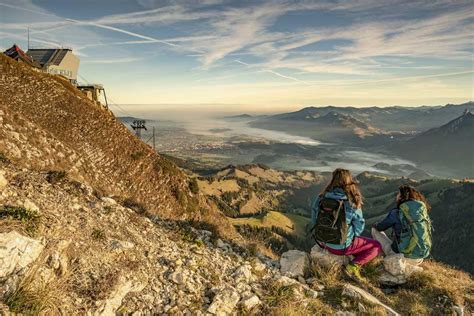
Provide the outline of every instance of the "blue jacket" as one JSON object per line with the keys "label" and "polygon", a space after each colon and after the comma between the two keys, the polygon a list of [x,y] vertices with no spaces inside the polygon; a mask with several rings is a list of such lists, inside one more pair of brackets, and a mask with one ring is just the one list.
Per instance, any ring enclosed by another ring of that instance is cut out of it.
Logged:
{"label": "blue jacket", "polygon": [[[340,188],[336,188],[331,192],[327,192],[324,196],[328,198],[339,200],[343,200],[345,205],[346,218],[346,222],[348,226],[348,230],[347,237],[346,241],[344,245],[332,244],[329,243],[325,245],[334,249],[344,249],[348,247],[352,242],[355,237],[361,235],[364,229],[365,225],[365,221],[363,217],[362,210],[358,208],[353,208],[346,195],[344,191]],[[312,204],[312,208],[311,227],[314,227],[316,223],[319,210],[319,202],[320,198],[319,197],[314,200]]]}
{"label": "blue jacket", "polygon": [[401,232],[402,226],[400,219],[399,212],[399,208],[394,208],[396,209],[391,210],[384,219],[380,222],[376,224],[375,228],[379,231],[384,231],[390,228],[392,228],[396,238],[396,240],[399,240]]}
{"label": "blue jacket", "polygon": [[379,231],[384,231],[390,228],[392,228],[395,239],[393,241],[392,246],[392,250],[393,250],[397,253],[399,253],[397,240],[398,242],[400,239],[401,232],[402,228],[402,224],[400,220],[399,212],[399,208],[394,208],[396,209],[391,210],[383,220],[375,225],[375,229]]}

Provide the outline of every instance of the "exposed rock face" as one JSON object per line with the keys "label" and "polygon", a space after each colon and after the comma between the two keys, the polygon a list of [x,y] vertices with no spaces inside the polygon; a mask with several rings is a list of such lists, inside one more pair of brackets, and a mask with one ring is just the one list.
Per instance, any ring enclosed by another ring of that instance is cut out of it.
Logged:
{"label": "exposed rock face", "polygon": [[302,251],[296,250],[291,250],[282,254],[280,261],[281,269],[280,269],[282,273],[293,277],[304,276],[309,267],[309,259],[307,253]]}
{"label": "exposed rock face", "polygon": [[407,278],[414,273],[423,271],[422,267],[411,264],[410,261],[405,258],[403,254],[396,254],[394,255],[386,256],[383,261],[384,269],[385,267],[386,272],[381,275],[379,279],[380,283],[397,284],[403,284],[407,282]]}
{"label": "exposed rock face", "polygon": [[241,303],[243,308],[247,311],[249,311],[256,306],[260,305],[261,303],[261,302],[258,296],[254,295],[252,296],[251,296],[242,300]]}
{"label": "exposed rock face", "polygon": [[394,310],[381,302],[375,297],[369,293],[362,289],[350,284],[345,284],[343,288],[343,290],[342,295],[345,296],[350,297],[357,300],[362,300],[367,302],[381,307],[384,308],[388,315],[396,316],[401,315]]}
{"label": "exposed rock face", "polygon": [[251,272],[252,268],[250,265],[243,265],[236,269],[236,270],[234,274],[234,277],[237,282],[242,281],[247,283],[251,281],[252,278],[253,280],[252,270]]}
{"label": "exposed rock face", "polygon": [[0,233],[0,281],[19,271],[35,261],[39,256],[45,246],[40,241],[24,236],[15,231],[10,231],[9,233]]}
{"label": "exposed rock face", "polygon": [[340,256],[329,253],[327,250],[323,249],[318,245],[316,244],[311,250],[310,256],[313,263],[316,263],[326,267],[331,267],[335,265],[341,265],[345,264],[349,262],[349,258],[345,256]]}
{"label": "exposed rock face", "polygon": [[240,299],[240,295],[234,288],[230,287],[225,287],[218,292],[215,296],[212,302],[208,309],[209,313],[217,315],[228,315],[233,311]]}
{"label": "exposed rock face", "polygon": [[97,311],[100,315],[109,316],[116,315],[116,311],[120,306],[125,296],[130,292],[136,292],[140,291],[144,288],[146,284],[142,284],[138,282],[129,281],[121,279],[117,284],[116,288],[113,289],[108,298],[104,301],[99,303],[99,307]]}
{"label": "exposed rock face", "polygon": [[1,170],[0,172],[0,190],[7,186],[8,184],[8,182],[4,175],[4,174]]}

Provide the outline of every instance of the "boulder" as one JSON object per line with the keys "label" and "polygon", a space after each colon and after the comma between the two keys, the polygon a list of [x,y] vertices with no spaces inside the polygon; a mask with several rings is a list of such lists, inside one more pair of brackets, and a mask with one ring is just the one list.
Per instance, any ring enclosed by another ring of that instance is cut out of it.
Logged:
{"label": "boulder", "polygon": [[281,286],[285,286],[287,287],[292,286],[295,291],[295,295],[300,298],[302,299],[306,297],[316,298],[323,294],[312,289],[307,285],[299,282],[294,279],[290,278],[286,276],[281,276],[275,279],[275,283]]}
{"label": "boulder", "polygon": [[212,314],[219,315],[228,315],[232,313],[240,299],[240,296],[236,290],[232,287],[226,286],[217,293],[207,311]]}
{"label": "boulder", "polygon": [[0,280],[8,278],[11,274],[16,273],[35,261],[39,256],[45,246],[40,241],[24,236],[15,231],[10,231],[9,233],[0,233]]}
{"label": "boulder", "polygon": [[262,272],[266,270],[267,266],[264,264],[258,259],[255,259],[253,263],[253,270],[256,272]]}
{"label": "boulder", "polygon": [[329,268],[336,265],[336,266],[340,266],[348,263],[350,259],[346,256],[340,256],[329,253],[328,251],[322,248],[318,245],[316,244],[311,250],[310,255],[312,262],[315,263],[319,264],[322,266]]}
{"label": "boulder", "polygon": [[249,311],[256,306],[260,305],[261,303],[261,302],[258,296],[255,295],[251,296],[240,301],[243,308],[247,311]]}
{"label": "boulder", "polygon": [[383,272],[379,277],[378,280],[381,284],[392,285],[398,285],[405,284],[407,281],[406,277],[402,276],[394,276],[387,272]]}
{"label": "boulder", "polygon": [[122,277],[105,301],[98,302],[98,309],[96,314],[99,314],[105,316],[111,315],[116,315],[117,310],[121,305],[124,298],[128,293],[141,291],[146,285],[139,282],[135,282],[131,280],[124,280]]}
{"label": "boulder", "polygon": [[102,197],[101,199],[103,203],[107,206],[110,206],[117,205],[117,203],[114,199],[107,197]]}
{"label": "boulder", "polygon": [[292,277],[304,276],[305,273],[309,267],[309,259],[307,253],[302,251],[296,250],[291,250],[282,254],[280,261],[280,269],[281,273],[285,274]]}
{"label": "boulder", "polygon": [[382,307],[386,312],[389,315],[396,316],[401,315],[388,306],[384,304],[374,296],[362,289],[350,284],[345,284],[343,288],[342,295],[348,297],[349,297],[358,301],[364,301],[369,303],[375,305]]}
{"label": "boulder", "polygon": [[242,281],[248,283],[252,278],[252,267],[249,265],[242,265],[236,269],[233,275],[235,280],[237,283]]}
{"label": "boulder", "polygon": [[31,201],[29,199],[25,199],[23,202],[23,207],[28,210],[32,211],[37,212],[39,211],[39,207]]}
{"label": "boulder", "polygon": [[422,267],[411,264],[410,265],[410,261],[405,258],[403,254],[393,254],[395,255],[386,256],[383,261],[383,263],[386,273],[382,274],[378,281],[384,283],[401,284],[406,283],[407,278],[414,273],[423,271]]}

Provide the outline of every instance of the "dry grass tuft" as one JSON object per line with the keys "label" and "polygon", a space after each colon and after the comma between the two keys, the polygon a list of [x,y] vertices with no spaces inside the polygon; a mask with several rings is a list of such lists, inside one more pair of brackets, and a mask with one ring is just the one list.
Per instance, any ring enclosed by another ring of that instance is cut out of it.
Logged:
{"label": "dry grass tuft", "polygon": [[318,299],[308,298],[301,293],[297,293],[296,285],[285,286],[271,281],[264,287],[264,291],[262,298],[264,305],[258,312],[257,314],[268,315],[286,315],[290,316],[317,315],[329,315],[333,314],[333,309]]}
{"label": "dry grass tuft", "polygon": [[338,280],[340,279],[341,273],[341,267],[337,265],[334,265],[328,268],[328,267],[323,266],[316,263],[314,263],[311,267],[310,271],[311,275],[319,280],[319,282],[325,286],[333,286],[341,282]]}
{"label": "dry grass tuft", "polygon": [[64,293],[64,288],[63,284],[57,281],[39,281],[35,276],[37,269],[31,269],[19,283],[16,289],[6,295],[5,301],[11,312],[26,315],[55,315],[60,314],[60,309],[59,309],[62,293]]}

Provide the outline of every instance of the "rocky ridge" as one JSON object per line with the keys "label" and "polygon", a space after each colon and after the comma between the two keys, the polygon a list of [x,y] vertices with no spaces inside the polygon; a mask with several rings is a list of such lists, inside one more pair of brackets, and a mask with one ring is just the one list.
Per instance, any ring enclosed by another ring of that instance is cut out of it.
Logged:
{"label": "rocky ridge", "polygon": [[[140,314],[166,314],[197,315],[209,314],[224,315],[261,308],[265,297],[265,287],[276,282],[286,282],[279,270],[279,263],[261,255],[254,256],[244,249],[232,243],[219,239],[214,232],[194,227],[188,223],[163,220],[155,216],[145,217],[107,197],[96,196],[93,189],[87,185],[64,178],[53,184],[48,182],[47,174],[20,169],[8,163],[1,163],[2,185],[0,197],[0,255],[0,288],[4,303],[12,308],[11,312],[25,312],[23,304],[16,304],[20,297],[30,296],[41,288],[52,295],[41,297],[41,311],[51,313],[87,313],[109,315],[136,312]],[[306,287],[312,293],[308,300],[318,296],[318,292]],[[305,300],[307,294],[301,294]]]}

